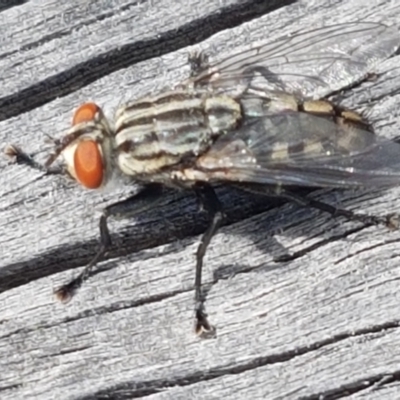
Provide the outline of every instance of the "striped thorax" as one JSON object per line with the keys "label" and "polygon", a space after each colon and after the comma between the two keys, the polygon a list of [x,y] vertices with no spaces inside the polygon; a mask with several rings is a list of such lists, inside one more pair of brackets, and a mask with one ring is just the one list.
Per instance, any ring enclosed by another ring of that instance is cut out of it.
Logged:
{"label": "striped thorax", "polygon": [[136,176],[155,174],[169,167],[193,160],[208,150],[216,138],[225,132],[235,129],[239,124],[242,117],[239,102],[227,96],[213,96],[207,93],[200,93],[184,91],[166,92],[158,97],[145,98],[119,110],[116,116],[115,135],[118,152],[118,165],[125,174]]}

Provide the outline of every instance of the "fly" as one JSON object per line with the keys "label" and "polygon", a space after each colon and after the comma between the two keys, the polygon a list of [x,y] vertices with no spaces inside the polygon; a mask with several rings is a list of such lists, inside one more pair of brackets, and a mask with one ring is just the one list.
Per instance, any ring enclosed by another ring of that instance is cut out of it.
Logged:
{"label": "fly", "polygon": [[107,121],[100,107],[93,103],[85,103],[75,112],[71,128],[62,139],[56,141],[55,150],[43,167],[15,146],[8,147],[8,154],[16,156],[17,161],[47,171],[58,157],[62,156],[69,174],[84,187],[94,190],[106,185],[115,171],[142,185],[143,189],[133,196],[105,208],[100,219],[100,244],[97,254],[79,275],[56,291],[57,297],[63,302],[69,301],[97,263],[103,259],[111,244],[107,221],[109,217],[131,216],[148,209],[161,199],[164,187],[193,190],[211,221],[199,244],[196,255],[195,300],[196,333],[200,335],[212,334],[215,330],[207,319],[201,288],[203,259],[211,239],[223,222],[224,213],[212,185],[218,183],[228,183],[250,192],[285,198],[304,206],[310,206],[347,219],[396,227],[397,219],[392,215],[381,217],[358,214],[329,205],[295,193],[294,187],[388,187],[400,184],[400,145],[375,136],[371,125],[359,114],[336,105],[324,99],[325,95],[363,79],[376,64],[392,55],[399,46],[399,34],[396,28],[373,22],[359,22],[335,25],[283,37],[272,42],[260,44],[215,63],[209,63],[203,53],[190,56],[191,76],[171,89],[144,97],[122,107],[117,111],[113,124]]}

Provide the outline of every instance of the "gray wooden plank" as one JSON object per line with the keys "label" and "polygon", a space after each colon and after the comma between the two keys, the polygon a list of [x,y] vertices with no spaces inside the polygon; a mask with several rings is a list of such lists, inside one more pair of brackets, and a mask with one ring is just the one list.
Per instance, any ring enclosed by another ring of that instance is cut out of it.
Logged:
{"label": "gray wooden plank", "polygon": [[0,68],[2,72],[2,93],[0,99],[1,114],[0,121],[42,105],[58,97],[66,95],[110,73],[127,67],[135,63],[173,51],[205,39],[214,33],[293,2],[292,0],[266,2],[257,0],[218,0],[174,2],[166,0],[143,0],[137,1],[115,0],[84,2],[78,0],[60,3],[53,0],[28,2],[21,7],[13,7],[0,14],[0,23],[4,30],[0,58]]}
{"label": "gray wooden plank", "polygon": [[[238,372],[217,376],[211,381],[202,381],[186,387],[175,387],[161,393],[149,396],[152,399],[182,399],[193,398],[198,399],[205,398],[209,399],[272,398],[276,399],[299,398],[326,398],[374,398],[379,393],[380,398],[398,398],[398,384],[392,384],[388,389],[389,383],[396,379],[387,372],[398,368],[398,359],[393,357],[390,351],[396,353],[396,335],[393,331],[382,337],[381,333],[365,335],[362,339],[357,335],[343,339],[306,354],[294,357],[287,361],[282,358],[272,359],[268,365],[257,365],[254,359],[251,369],[241,372],[238,379]],[[360,365],[370,364],[373,359],[373,367],[368,371],[372,379],[369,379],[364,370],[359,368]],[[337,388],[335,383],[339,379],[343,387]],[[306,386],[311,379],[314,383],[313,388]],[[295,373],[303,369],[303,374]],[[389,392],[385,395],[381,394],[385,390]],[[349,376],[349,370],[355,371]],[[326,389],[330,387],[334,388],[330,391]]]}
{"label": "gray wooden plank", "polygon": [[[391,383],[390,382],[393,377],[389,375],[386,376],[383,376],[381,380],[377,381],[375,385],[370,386],[359,398],[373,400],[371,399],[390,398],[397,398],[400,389],[399,386],[398,381]],[[357,398],[354,396],[350,396],[350,398]]]}
{"label": "gray wooden plank", "polygon": [[22,7],[14,7],[2,13],[1,25],[4,30],[1,52],[1,68],[3,72],[4,86],[3,95],[15,92],[40,81],[55,73],[65,70],[85,61],[99,56],[133,41],[139,42],[178,28],[196,18],[204,18],[224,7],[236,4],[236,0],[211,1],[201,2],[197,0],[182,3],[165,1],[146,1],[132,2],[120,0],[93,2],[71,1],[62,3],[52,0],[40,2],[32,1],[27,3]]}
{"label": "gray wooden plank", "polygon": [[[229,222],[213,240],[206,261],[204,281],[209,284],[207,311],[219,330],[216,340],[200,341],[192,334],[192,296],[194,252],[205,223],[197,214],[194,199],[169,196],[158,209],[135,220],[112,222],[117,248],[102,265],[101,271],[87,282],[68,306],[57,304],[50,291],[76,273],[94,253],[97,241],[97,218],[103,205],[123,196],[129,188],[98,194],[83,191],[69,183],[0,160],[0,179],[4,189],[0,197],[0,219],[5,230],[0,242],[3,257],[0,269],[0,385],[2,398],[156,398],[308,398],[375,398],[398,398],[399,355],[397,282],[399,278],[398,253],[399,232],[386,232],[384,228],[365,227],[287,205],[272,209],[259,200],[245,198],[221,191],[222,199],[228,208]],[[15,142],[36,153],[42,161],[52,146],[44,146],[45,132],[59,137],[68,126],[73,107],[88,99],[97,100],[110,116],[120,103],[159,89],[169,82],[181,79],[188,72],[185,49],[114,72],[70,94],[20,115],[0,122],[1,143]],[[393,2],[303,1],[214,36],[201,45],[213,54],[230,51],[232,47],[317,24],[365,18],[385,21],[400,26],[400,7]],[[367,109],[380,134],[396,136],[399,125],[399,60],[398,56],[380,65],[378,81],[365,83],[344,98],[345,104]],[[315,197],[349,208],[380,214],[399,208],[399,188],[382,193],[320,191]],[[290,253],[290,261],[278,262],[277,257]]]}

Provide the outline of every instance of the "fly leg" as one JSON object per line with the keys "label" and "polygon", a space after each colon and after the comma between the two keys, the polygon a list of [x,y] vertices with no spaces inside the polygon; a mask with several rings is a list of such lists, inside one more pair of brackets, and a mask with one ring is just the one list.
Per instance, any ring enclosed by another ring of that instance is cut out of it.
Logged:
{"label": "fly leg", "polygon": [[283,191],[281,195],[285,198],[300,205],[317,209],[328,213],[335,217],[340,216],[345,218],[350,221],[358,221],[368,225],[383,225],[387,227],[391,230],[397,229],[399,225],[399,221],[396,214],[389,214],[385,216],[379,216],[356,213],[352,211],[335,207],[329,204],[323,202],[298,195],[288,191]]}
{"label": "fly leg", "polygon": [[285,86],[280,78],[266,67],[264,66],[258,66],[256,65],[245,68],[242,72],[243,77],[246,82],[248,86],[257,74],[261,75],[266,81],[275,85],[275,88],[279,88],[284,91]]}
{"label": "fly leg", "polygon": [[208,69],[209,65],[209,61],[208,56],[204,51],[199,50],[195,50],[195,51],[190,52],[188,56],[188,62],[190,66],[190,77],[194,77],[198,75]]}
{"label": "fly leg", "polygon": [[62,168],[48,168],[34,160],[33,157],[28,154],[21,149],[17,146],[13,145],[8,145],[4,152],[8,157],[15,158],[16,163],[20,165],[25,165],[33,169],[37,170],[46,174],[58,175],[59,174],[65,174],[65,170]]}
{"label": "fly leg", "polygon": [[356,213],[352,211],[335,207],[329,204],[294,193],[286,189],[279,187],[266,186],[253,184],[241,184],[237,186],[244,190],[263,195],[282,198],[290,201],[305,207],[311,207],[328,213],[335,217],[341,216],[350,221],[358,221],[368,225],[383,225],[392,230],[399,228],[399,219],[397,214],[389,214],[385,216],[378,216]]}
{"label": "fly leg", "polygon": [[95,265],[103,259],[112,244],[107,222],[109,217],[122,218],[130,217],[150,208],[156,203],[162,199],[162,186],[157,184],[152,184],[147,186],[140,192],[124,200],[111,205],[104,209],[99,221],[100,235],[100,245],[96,254],[93,258],[80,274],[70,281],[55,291],[56,298],[65,303],[71,299],[76,291],[89,276]]}
{"label": "fly leg", "polygon": [[195,316],[196,320],[195,331],[198,336],[206,336],[211,335],[215,332],[215,328],[209,323],[204,308],[204,299],[201,287],[202,283],[202,273],[203,261],[208,245],[222,223],[224,218],[224,214],[222,210],[222,206],[213,188],[208,185],[203,184],[195,187],[195,192],[199,200],[202,209],[203,209],[209,214],[211,221],[206,231],[203,235],[197,250],[196,257],[195,290]]}

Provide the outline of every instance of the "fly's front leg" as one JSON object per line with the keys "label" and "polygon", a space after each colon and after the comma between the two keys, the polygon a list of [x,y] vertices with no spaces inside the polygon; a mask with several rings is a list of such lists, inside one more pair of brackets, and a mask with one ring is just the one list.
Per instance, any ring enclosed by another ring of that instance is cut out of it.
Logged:
{"label": "fly's front leg", "polygon": [[7,156],[15,159],[16,163],[20,165],[25,165],[29,167],[38,171],[43,172],[46,174],[52,174],[59,175],[65,174],[65,170],[62,168],[48,168],[34,160],[33,157],[28,154],[21,149],[17,146],[13,145],[8,145],[4,151]]}
{"label": "fly's front leg", "polygon": [[202,209],[203,209],[209,214],[211,221],[206,231],[203,235],[197,250],[196,257],[195,290],[195,319],[196,317],[195,332],[200,336],[207,336],[214,333],[215,329],[208,321],[204,308],[204,299],[201,288],[202,284],[202,273],[203,261],[208,245],[222,223],[224,218],[222,207],[214,190],[211,186],[204,184],[195,187],[195,192],[199,200]]}
{"label": "fly's front leg", "polygon": [[100,234],[100,245],[96,254],[90,262],[79,275],[72,280],[55,291],[56,297],[63,302],[68,302],[73,296],[76,291],[89,276],[94,266],[103,259],[105,255],[111,246],[111,239],[107,223],[108,217],[123,218],[131,217],[149,208],[162,199],[163,190],[161,185],[156,184],[152,184],[147,186],[140,192],[124,200],[111,205],[105,208],[99,222]]}

